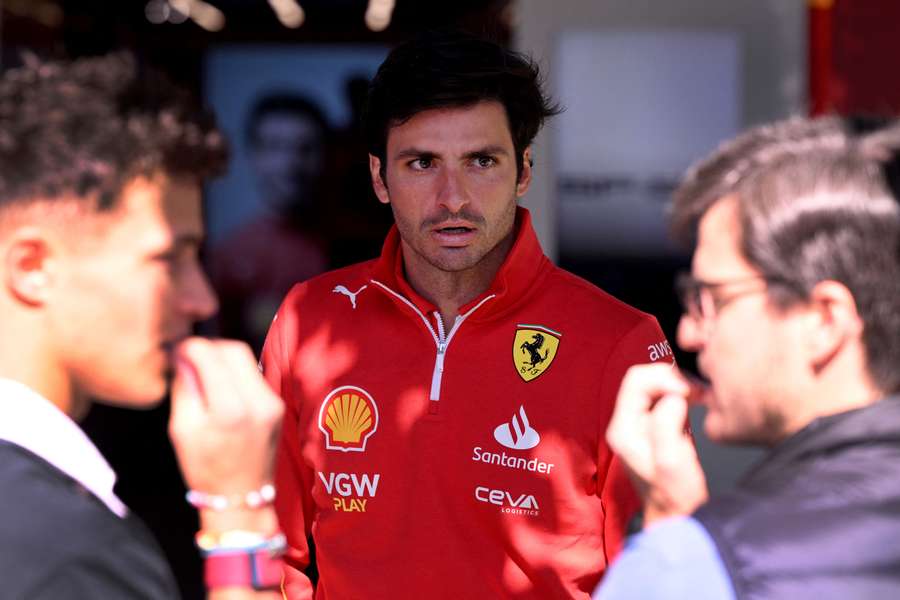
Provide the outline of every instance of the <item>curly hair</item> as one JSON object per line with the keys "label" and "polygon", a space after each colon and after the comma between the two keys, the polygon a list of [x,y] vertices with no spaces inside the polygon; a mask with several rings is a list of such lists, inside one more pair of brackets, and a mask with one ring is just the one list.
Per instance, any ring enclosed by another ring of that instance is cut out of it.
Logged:
{"label": "curly hair", "polygon": [[210,113],[195,106],[190,97],[158,74],[141,72],[130,54],[118,53],[96,58],[86,58],[68,62],[46,62],[26,55],[24,67],[8,70],[0,79],[0,208],[37,199],[48,200],[72,195],[93,201],[95,210],[106,210],[114,207],[123,185],[135,177],[160,172],[199,179],[221,172],[227,161],[227,146]]}
{"label": "curly hair", "polygon": [[487,100],[497,101],[504,105],[516,155],[517,169],[521,175],[524,150],[529,146],[547,118],[559,113],[561,109],[544,93],[539,70],[536,64],[526,56],[509,50],[493,42],[458,31],[435,31],[425,33],[395,48],[381,65],[371,83],[363,119],[369,152],[380,159],[384,166],[389,127],[404,123],[418,113],[429,109],[465,107]]}

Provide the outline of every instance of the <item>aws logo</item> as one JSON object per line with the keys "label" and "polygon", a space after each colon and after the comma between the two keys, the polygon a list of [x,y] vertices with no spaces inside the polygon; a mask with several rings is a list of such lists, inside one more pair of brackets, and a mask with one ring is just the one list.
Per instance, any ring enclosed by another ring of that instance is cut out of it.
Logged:
{"label": "aws logo", "polygon": [[334,510],[341,512],[366,512],[368,500],[376,495],[381,474],[373,474],[370,478],[369,474],[343,473],[330,473],[316,472],[328,495],[337,494],[337,496],[332,497]]}
{"label": "aws logo", "polygon": [[661,342],[649,345],[648,348],[649,358],[652,363],[666,357],[672,357],[672,350],[667,340]]}
{"label": "aws logo", "polygon": [[500,512],[507,514],[516,514],[532,516],[537,516],[539,513],[539,505],[537,500],[533,495],[527,494],[523,494],[516,496],[505,490],[493,489],[483,486],[479,486],[475,488],[475,498],[480,502],[492,504],[500,507]]}
{"label": "aws logo", "polygon": [[345,452],[364,452],[367,442],[377,429],[379,417],[376,403],[370,394],[363,389],[353,386],[342,386],[330,392],[321,405],[318,421],[318,426],[325,436],[327,449]]}

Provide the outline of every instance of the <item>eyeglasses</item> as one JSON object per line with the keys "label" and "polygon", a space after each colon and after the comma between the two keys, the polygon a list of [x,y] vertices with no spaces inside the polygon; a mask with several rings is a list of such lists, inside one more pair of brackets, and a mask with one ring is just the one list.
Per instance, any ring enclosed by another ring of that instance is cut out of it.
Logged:
{"label": "eyeglasses", "polygon": [[[701,321],[712,321],[726,305],[742,297],[767,291],[768,284],[776,282],[774,278],[758,275],[719,281],[706,281],[695,278],[689,273],[683,272],[676,275],[675,288],[685,313],[692,318]],[[730,293],[723,293],[724,288],[734,286],[741,286],[761,281],[764,285],[736,290]]]}

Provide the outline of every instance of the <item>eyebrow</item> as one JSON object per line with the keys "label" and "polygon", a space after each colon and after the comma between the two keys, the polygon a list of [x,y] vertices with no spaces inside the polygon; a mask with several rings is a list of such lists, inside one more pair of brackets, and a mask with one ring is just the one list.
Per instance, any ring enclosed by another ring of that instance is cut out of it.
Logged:
{"label": "eyebrow", "polygon": [[[499,145],[489,145],[468,152],[464,154],[464,158],[473,158],[488,155],[509,155],[507,149]],[[410,147],[399,150],[394,156],[395,159],[414,158],[420,158],[424,157],[429,158],[439,156],[435,152],[414,147]]]}
{"label": "eyebrow", "polygon": [[399,150],[394,156],[395,159],[413,158],[430,157],[436,156],[436,153],[429,151],[413,147],[410,147]]}
{"label": "eyebrow", "polygon": [[473,158],[488,155],[508,155],[508,151],[503,146],[495,145],[490,145],[464,154],[466,158]]}
{"label": "eyebrow", "polygon": [[203,233],[195,232],[184,232],[175,236],[172,241],[172,246],[178,248],[188,246],[192,246],[201,247],[205,240],[205,237]]}

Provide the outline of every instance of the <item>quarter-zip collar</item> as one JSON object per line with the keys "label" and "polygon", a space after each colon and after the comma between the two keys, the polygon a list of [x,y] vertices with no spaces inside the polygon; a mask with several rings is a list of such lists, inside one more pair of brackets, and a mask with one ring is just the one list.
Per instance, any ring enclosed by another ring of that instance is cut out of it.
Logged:
{"label": "quarter-zip collar", "polygon": [[[514,304],[523,299],[528,292],[534,289],[535,283],[545,274],[550,262],[543,253],[533,228],[529,210],[517,206],[515,241],[488,289],[482,294],[460,308],[459,313],[465,314],[491,296],[491,301],[483,303],[471,316],[472,321],[484,321],[504,312]],[[399,232],[394,224],[387,236],[381,254],[373,269],[373,279],[382,282],[405,297],[423,314],[431,314],[438,310],[435,305],[417,293],[408,282],[404,274],[402,251]]]}

